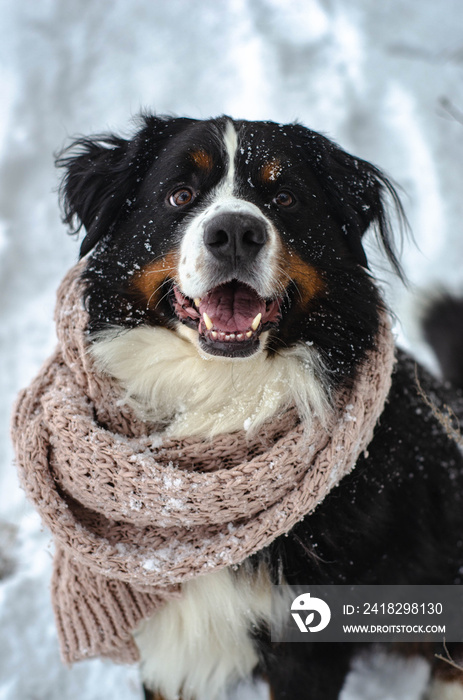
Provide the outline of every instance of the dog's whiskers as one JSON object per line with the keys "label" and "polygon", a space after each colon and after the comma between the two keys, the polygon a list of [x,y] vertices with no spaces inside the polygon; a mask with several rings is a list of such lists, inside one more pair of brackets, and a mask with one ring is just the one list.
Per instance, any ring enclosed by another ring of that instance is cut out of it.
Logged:
{"label": "dog's whiskers", "polygon": [[164,267],[160,269],[162,270],[149,270],[144,273],[144,274],[148,275],[153,274],[159,274],[160,271],[165,272],[167,272],[178,269],[174,266],[170,267]]}
{"label": "dog's whiskers", "polygon": [[[146,305],[149,306],[154,296],[166,283],[171,282],[170,278],[167,277],[167,278],[162,281],[151,294]],[[156,308],[160,302],[161,301],[166,297],[170,290],[156,303],[155,308]]]}

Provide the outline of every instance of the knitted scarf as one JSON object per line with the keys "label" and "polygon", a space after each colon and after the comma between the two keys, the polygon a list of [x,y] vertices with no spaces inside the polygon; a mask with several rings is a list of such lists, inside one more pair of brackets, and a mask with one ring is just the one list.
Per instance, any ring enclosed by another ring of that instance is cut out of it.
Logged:
{"label": "knitted scarf", "polygon": [[337,393],[331,423],[326,429],[315,419],[309,429],[299,419],[295,408],[284,411],[251,438],[243,431],[206,440],[195,437],[178,440],[164,437],[135,416],[121,400],[123,393],[114,380],[95,371],[88,349],[87,330],[88,317],[82,302],[81,275],[85,265],[82,261],[69,272],[60,286],[56,311],[58,347],[31,385],[20,394],[13,416],[13,437],[22,485],[54,537],[55,547],[52,597],[63,659],[68,663],[94,656],[106,656],[121,662],[135,662],[139,655],[132,636],[133,630],[169,598],[181,595],[181,582],[242,561],[291,529],[301,519],[312,511],[354,466],[359,455],[366,450],[387,397],[394,359],[393,340],[387,319],[382,319],[375,350],[370,352],[359,369],[353,385]]}

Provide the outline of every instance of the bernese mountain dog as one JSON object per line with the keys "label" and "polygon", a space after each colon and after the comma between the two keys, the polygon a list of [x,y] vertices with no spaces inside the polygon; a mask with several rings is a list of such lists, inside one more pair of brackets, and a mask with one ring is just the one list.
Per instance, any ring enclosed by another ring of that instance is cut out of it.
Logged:
{"label": "bernese mountain dog", "polygon": [[[387,207],[402,211],[395,189],[377,167],[350,155],[323,136],[298,124],[240,121],[225,116],[208,120],[143,115],[133,139],[107,134],[78,139],[57,160],[65,170],[62,193],[65,220],[74,230],[85,227],[80,255],[89,257],[85,277],[91,351],[100,368],[120,382],[138,415],[159,425],[170,437],[201,436],[206,439],[243,428],[253,432],[286,407],[294,403],[305,420],[326,415],[336,389],[353,380],[358,366],[375,343],[383,301],[369,269],[362,241],[371,225],[399,277],[402,273],[395,253]],[[272,643],[269,636],[270,584],[460,584],[463,576],[463,457],[433,407],[447,405],[463,415],[461,392],[434,379],[399,349],[389,397],[369,449],[321,505],[288,533],[237,567],[202,576],[184,585],[182,598],[168,603],[136,632],[146,699],[219,700],[237,680],[259,674],[269,683],[273,700],[333,700],[339,696],[355,650],[354,644]],[[432,666],[431,697],[463,698],[462,672],[435,659],[433,645],[419,647]],[[453,661],[458,662],[461,649],[449,646]],[[461,344],[454,354],[462,368]]]}

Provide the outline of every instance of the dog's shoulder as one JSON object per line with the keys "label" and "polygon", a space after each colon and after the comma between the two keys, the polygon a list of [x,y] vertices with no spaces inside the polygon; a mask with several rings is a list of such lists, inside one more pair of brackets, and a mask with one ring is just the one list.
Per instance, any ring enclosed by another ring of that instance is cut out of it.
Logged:
{"label": "dog's shoulder", "polygon": [[302,520],[287,536],[278,538],[272,545],[270,560],[274,563],[284,562],[285,576],[290,583],[388,583],[460,582],[456,578],[462,556],[463,542],[460,534],[461,504],[463,489],[463,454],[458,442],[458,434],[451,431],[456,425],[455,413],[463,407],[463,394],[435,378],[406,353],[398,350],[389,396],[367,451],[361,454],[354,468],[310,515]]}
{"label": "dog's shoulder", "polygon": [[459,419],[463,416],[463,391],[437,378],[405,351],[397,349],[397,359],[392,376],[391,389],[373,443],[390,442],[385,436],[389,433],[402,436],[399,444],[412,449],[415,454],[422,445],[424,451],[428,448],[438,456],[449,450],[453,451],[459,439],[458,430]]}

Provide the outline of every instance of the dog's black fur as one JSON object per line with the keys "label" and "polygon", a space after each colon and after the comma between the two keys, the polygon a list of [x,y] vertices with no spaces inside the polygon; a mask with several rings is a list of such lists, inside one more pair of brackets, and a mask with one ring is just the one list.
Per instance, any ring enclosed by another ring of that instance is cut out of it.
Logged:
{"label": "dog's black fur", "polygon": [[[403,352],[398,351],[391,392],[367,453],[361,456],[355,468],[309,517],[252,559],[255,564],[265,560],[275,584],[283,577],[289,584],[461,584],[463,575],[463,461],[461,452],[430,405],[445,413],[447,406],[463,418],[463,398],[457,390],[434,379]],[[400,275],[387,217],[385,197],[401,209],[392,185],[377,168],[347,154],[329,140],[297,124],[282,126],[271,123],[233,122],[242,146],[236,163],[239,197],[258,206],[278,230],[284,250],[293,252],[317,274],[318,292],[304,295],[304,279],[289,279],[282,300],[281,321],[269,325],[268,357],[302,340],[319,349],[331,388],[353,379],[357,367],[374,343],[382,301],[367,266],[362,237],[371,224],[376,225],[381,244]],[[146,116],[135,138],[126,140],[110,135],[78,140],[57,162],[67,170],[62,187],[66,223],[87,229],[80,254],[90,256],[87,277],[87,300],[92,334],[114,324],[129,328],[143,323],[175,329],[178,319],[171,296],[176,273],[167,274],[154,301],[143,296],[133,279],[153,261],[166,257],[179,245],[184,228],[206,204],[209,195],[225,175],[227,163],[218,135],[223,131],[227,118],[207,121]],[[265,628],[253,632],[261,661],[260,670],[272,686],[274,699],[335,700],[342,687],[354,645],[272,644]],[[186,185],[195,193],[192,201],[181,207],[169,206],[171,194]],[[262,180],[261,169],[269,159],[282,165],[283,174]],[[451,380],[463,374],[463,343],[461,333]],[[447,331],[430,321],[428,335],[437,347]],[[209,154],[208,167],[196,168],[190,157],[192,151]],[[291,193],[293,200],[290,206],[279,206],[278,192]],[[460,329],[463,325],[462,306],[455,313]]]}

